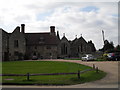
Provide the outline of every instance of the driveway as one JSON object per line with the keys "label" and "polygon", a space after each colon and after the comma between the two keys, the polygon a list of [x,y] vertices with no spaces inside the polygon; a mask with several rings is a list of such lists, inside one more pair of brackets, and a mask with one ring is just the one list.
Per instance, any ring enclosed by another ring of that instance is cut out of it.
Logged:
{"label": "driveway", "polygon": [[118,88],[118,63],[120,62],[116,61],[104,61],[100,62],[99,60],[99,62],[91,61],[87,62],[78,60],[62,60],[56,59],[58,60],[45,60],[48,61],[58,61],[73,62],[83,64],[89,66],[93,66],[94,63],[96,67],[97,66],[100,70],[107,72],[106,78],[105,76],[103,79],[95,81],[82,84],[73,85],[59,86],[28,86],[30,85],[26,86],[18,86],[4,85],[1,87],[10,88]]}

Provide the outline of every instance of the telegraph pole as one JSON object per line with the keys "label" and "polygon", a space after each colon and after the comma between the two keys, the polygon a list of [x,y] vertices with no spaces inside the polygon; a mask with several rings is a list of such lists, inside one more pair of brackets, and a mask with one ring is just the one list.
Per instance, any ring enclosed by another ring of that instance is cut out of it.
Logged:
{"label": "telegraph pole", "polygon": [[104,40],[105,42],[104,32],[102,29],[103,40],[104,46],[105,44],[105,43]]}

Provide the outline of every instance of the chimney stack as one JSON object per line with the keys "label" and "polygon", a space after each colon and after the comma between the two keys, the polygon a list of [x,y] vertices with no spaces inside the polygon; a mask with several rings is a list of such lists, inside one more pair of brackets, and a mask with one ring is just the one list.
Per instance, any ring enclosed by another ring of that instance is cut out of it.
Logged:
{"label": "chimney stack", "polygon": [[21,32],[24,33],[25,33],[25,24],[21,24]]}
{"label": "chimney stack", "polygon": [[50,26],[50,32],[53,33],[55,32],[55,26]]}
{"label": "chimney stack", "polygon": [[51,35],[55,35],[55,26],[50,26],[50,31]]}

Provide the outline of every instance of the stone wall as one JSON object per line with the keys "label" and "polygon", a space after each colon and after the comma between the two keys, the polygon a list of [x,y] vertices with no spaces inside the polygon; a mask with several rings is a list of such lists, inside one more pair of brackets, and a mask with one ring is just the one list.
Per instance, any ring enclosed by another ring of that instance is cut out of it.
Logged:
{"label": "stone wall", "polygon": [[0,61],[2,61],[2,29],[0,29]]}
{"label": "stone wall", "polygon": [[44,56],[45,58],[56,59],[57,57],[57,45],[45,45],[44,50]]}
{"label": "stone wall", "polygon": [[2,31],[2,61],[8,61],[9,59],[8,44],[9,46],[8,41],[8,37],[9,39],[8,33],[3,30]]}
{"label": "stone wall", "polygon": [[[9,48],[10,60],[13,60],[24,59],[24,56],[26,52],[26,42],[24,37],[24,33],[20,32],[20,27],[17,27],[10,36],[9,39]],[[16,47],[14,46],[15,40],[18,40],[18,47]],[[15,54],[16,52],[16,56]]]}
{"label": "stone wall", "polygon": [[33,56],[37,56],[38,59],[44,59],[42,58],[47,59],[51,59],[52,58],[56,59],[57,57],[57,45],[33,45],[31,46],[27,46],[27,51],[25,52],[29,55],[29,59],[32,59]]}

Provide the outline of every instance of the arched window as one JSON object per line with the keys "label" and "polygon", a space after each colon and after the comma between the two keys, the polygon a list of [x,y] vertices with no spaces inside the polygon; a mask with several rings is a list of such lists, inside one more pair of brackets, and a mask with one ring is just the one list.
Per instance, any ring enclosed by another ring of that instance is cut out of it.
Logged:
{"label": "arched window", "polygon": [[61,53],[62,55],[66,55],[68,52],[67,44],[63,43],[61,46]]}
{"label": "arched window", "polygon": [[67,45],[65,48],[65,54],[67,54]]}
{"label": "arched window", "polygon": [[79,52],[79,45],[78,47],[78,54]]}
{"label": "arched window", "polygon": [[81,43],[81,52],[83,52],[83,45]]}
{"label": "arched window", "polygon": [[14,40],[14,47],[17,48],[19,47],[18,40]]}

